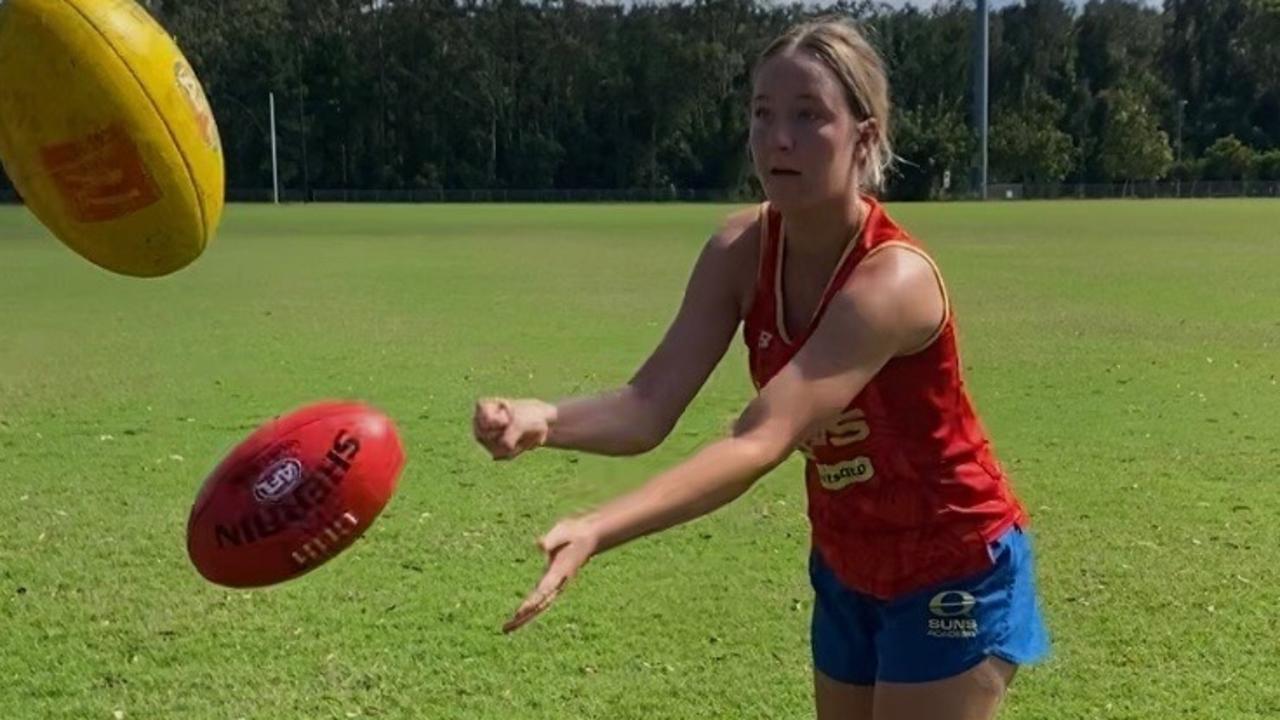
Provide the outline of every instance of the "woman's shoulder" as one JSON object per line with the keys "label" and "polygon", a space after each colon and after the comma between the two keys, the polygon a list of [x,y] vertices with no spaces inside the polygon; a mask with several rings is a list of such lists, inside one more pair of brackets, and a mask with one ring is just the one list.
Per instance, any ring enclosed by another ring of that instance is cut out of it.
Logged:
{"label": "woman's shoulder", "polygon": [[709,245],[724,251],[744,252],[745,250],[759,245],[761,219],[765,205],[755,205],[750,207],[738,209],[725,216],[717,229],[710,238]]}

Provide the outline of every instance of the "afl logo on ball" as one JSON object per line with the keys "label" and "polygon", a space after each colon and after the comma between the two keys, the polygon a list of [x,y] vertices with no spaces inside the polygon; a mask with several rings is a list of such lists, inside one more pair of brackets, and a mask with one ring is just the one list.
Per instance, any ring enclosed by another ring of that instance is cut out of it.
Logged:
{"label": "afl logo on ball", "polygon": [[303,469],[301,464],[297,459],[287,458],[277,462],[265,471],[253,485],[253,494],[256,500],[263,503],[271,503],[279,501],[291,491],[301,480],[303,476]]}

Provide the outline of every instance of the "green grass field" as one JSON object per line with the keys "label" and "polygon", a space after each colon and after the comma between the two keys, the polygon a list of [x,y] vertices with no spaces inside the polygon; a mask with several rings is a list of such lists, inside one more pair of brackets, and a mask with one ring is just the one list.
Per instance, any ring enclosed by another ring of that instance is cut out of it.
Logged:
{"label": "green grass field", "polygon": [[[112,276],[64,250],[17,207],[0,208],[0,718],[609,718],[802,718],[811,716],[804,503],[799,461],[789,462],[720,514],[594,560],[552,611],[513,637],[498,630],[542,568],[531,541],[557,518],[633,485],[721,433],[750,395],[743,350],[736,347],[663,448],[643,458],[616,460],[544,452],[495,465],[469,439],[471,402],[483,394],[562,396],[623,382],[665,330],[696,252],[727,208],[710,206],[482,206],[231,207],[217,242],[196,265],[170,278],[147,281]],[[1033,519],[1045,606],[1056,644],[1052,661],[1020,675],[1002,718],[1276,718],[1280,703],[1280,205],[1275,200],[906,205],[891,210],[935,251],[955,297],[970,388]],[[361,397],[386,409],[399,423],[410,458],[397,496],[372,531],[346,554],[296,583],[251,593],[205,584],[186,561],[183,533],[194,492],[220,456],[262,420],[300,404],[327,397]]]}

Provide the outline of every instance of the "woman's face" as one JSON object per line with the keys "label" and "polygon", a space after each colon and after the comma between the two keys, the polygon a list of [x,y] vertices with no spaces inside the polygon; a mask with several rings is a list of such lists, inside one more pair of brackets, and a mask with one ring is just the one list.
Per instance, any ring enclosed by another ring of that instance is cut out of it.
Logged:
{"label": "woman's face", "polygon": [[754,82],[751,105],[750,146],[755,171],[770,201],[782,210],[796,209],[848,197],[858,186],[857,159],[864,150],[858,143],[860,124],[851,111],[843,89],[833,73],[820,61],[803,51],[789,51],[771,57],[758,68]]}

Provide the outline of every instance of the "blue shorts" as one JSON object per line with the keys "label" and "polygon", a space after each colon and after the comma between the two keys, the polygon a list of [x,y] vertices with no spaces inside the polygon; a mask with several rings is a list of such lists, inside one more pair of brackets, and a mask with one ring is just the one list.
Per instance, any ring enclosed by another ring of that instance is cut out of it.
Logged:
{"label": "blue shorts", "polygon": [[964,673],[991,655],[1016,665],[1031,664],[1046,657],[1050,644],[1037,599],[1033,554],[1028,536],[1015,526],[990,545],[994,567],[978,575],[917,591],[888,602],[845,588],[815,552],[811,554],[810,573],[816,596],[812,621],[812,645],[815,668],[832,679],[849,684],[871,685],[879,681],[905,683],[933,681]]}

